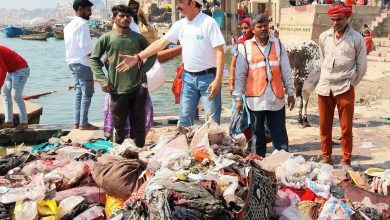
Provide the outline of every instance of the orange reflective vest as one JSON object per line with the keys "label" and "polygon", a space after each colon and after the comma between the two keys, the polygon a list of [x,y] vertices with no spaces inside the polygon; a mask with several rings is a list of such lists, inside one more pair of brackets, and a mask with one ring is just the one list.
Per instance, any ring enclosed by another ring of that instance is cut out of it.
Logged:
{"label": "orange reflective vest", "polygon": [[[274,38],[274,42],[271,42],[271,47],[268,54],[267,59],[265,55],[261,51],[257,44],[253,41],[248,40],[244,43],[244,47],[246,55],[246,59],[249,65],[246,81],[246,97],[257,97],[263,95],[269,82],[270,82],[272,90],[277,98],[282,99],[284,98],[284,86],[282,78],[280,63],[281,50],[280,41]],[[271,70],[272,78],[271,80],[268,79],[267,72],[267,65],[269,65]]]}

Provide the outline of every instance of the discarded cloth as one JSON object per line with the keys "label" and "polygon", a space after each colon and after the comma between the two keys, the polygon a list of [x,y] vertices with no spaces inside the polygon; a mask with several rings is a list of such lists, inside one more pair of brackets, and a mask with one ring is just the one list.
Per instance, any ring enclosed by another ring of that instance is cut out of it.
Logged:
{"label": "discarded cloth", "polygon": [[91,173],[92,173],[93,178],[98,185],[105,190],[107,194],[120,198],[124,199],[128,199],[132,193],[136,191],[145,181],[145,177],[139,178],[144,170],[146,169],[146,165],[143,161],[135,159],[126,159],[122,157],[118,156],[108,155],[104,155],[99,158],[95,168]]}
{"label": "discarded cloth", "polygon": [[103,140],[98,140],[94,142],[89,142],[83,143],[83,146],[89,149],[95,150],[97,151],[101,151],[105,153],[109,153],[110,150],[113,146],[112,142],[107,141]]}
{"label": "discarded cloth", "polygon": [[345,199],[349,199],[353,202],[361,202],[367,196],[374,205],[380,203],[390,204],[390,196],[386,196],[367,191],[363,189],[357,187],[353,185],[348,181],[343,181],[340,183],[341,187],[345,190]]}
{"label": "discarded cloth", "polygon": [[45,153],[58,147],[61,146],[61,143],[57,142],[53,143],[45,142],[34,146],[31,151],[33,153],[40,153],[45,152]]}

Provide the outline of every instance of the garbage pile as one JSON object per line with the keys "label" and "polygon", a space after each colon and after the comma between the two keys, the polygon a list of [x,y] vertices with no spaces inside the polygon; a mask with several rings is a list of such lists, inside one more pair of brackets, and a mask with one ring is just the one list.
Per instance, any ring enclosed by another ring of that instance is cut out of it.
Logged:
{"label": "garbage pile", "polygon": [[92,140],[82,145],[55,138],[32,148],[10,154],[0,160],[0,219],[43,219],[47,220],[86,219],[106,219],[119,220],[142,219],[189,219],[193,220],[270,219],[390,219],[390,169],[370,168],[364,173],[349,171],[346,179],[339,183],[334,180],[332,166],[305,159],[301,156],[283,151],[276,151],[265,158],[249,153],[244,134],[233,137],[227,136],[224,130],[210,120],[205,125],[193,127],[172,137],[162,135],[156,145],[138,149],[129,138],[121,145],[114,145],[104,140]]}

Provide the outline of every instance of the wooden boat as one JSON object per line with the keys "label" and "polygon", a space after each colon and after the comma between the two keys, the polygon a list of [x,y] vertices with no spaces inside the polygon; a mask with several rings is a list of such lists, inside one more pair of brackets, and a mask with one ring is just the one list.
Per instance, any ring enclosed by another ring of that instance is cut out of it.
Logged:
{"label": "wooden boat", "polygon": [[177,46],[163,50],[157,53],[157,58],[160,63],[162,63],[166,62],[175,57],[181,54],[182,48],[182,46],[178,45]]}
{"label": "wooden boat", "polygon": [[62,31],[54,31],[54,38],[59,39],[64,39],[64,32]]}
{"label": "wooden boat", "polygon": [[24,35],[20,35],[20,38],[26,40],[40,40],[42,41],[47,40],[48,36],[47,33],[41,33],[39,34],[34,34]]}
{"label": "wooden boat", "polygon": [[30,29],[16,27],[12,26],[8,27],[5,27],[3,31],[6,37],[8,38],[12,38],[17,37],[21,35],[24,35],[33,34],[33,31],[29,30]]}

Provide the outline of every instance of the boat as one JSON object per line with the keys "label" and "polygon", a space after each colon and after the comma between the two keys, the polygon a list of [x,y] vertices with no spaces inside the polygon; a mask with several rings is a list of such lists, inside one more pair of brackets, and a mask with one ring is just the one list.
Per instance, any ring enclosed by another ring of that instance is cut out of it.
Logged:
{"label": "boat", "polygon": [[64,39],[64,32],[62,31],[54,31],[54,38],[59,39]]}
{"label": "boat", "polygon": [[48,34],[46,33],[42,33],[38,34],[34,34],[24,35],[20,35],[20,38],[26,40],[40,40],[42,41],[47,40],[48,36]]}
{"label": "boat", "polygon": [[29,29],[17,27],[11,26],[9,27],[5,27],[3,31],[6,37],[8,38],[12,38],[17,37],[21,35],[24,35],[33,34],[33,31],[29,30]]}

